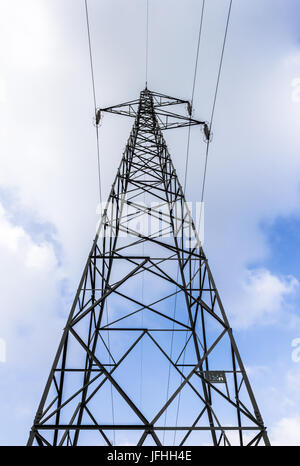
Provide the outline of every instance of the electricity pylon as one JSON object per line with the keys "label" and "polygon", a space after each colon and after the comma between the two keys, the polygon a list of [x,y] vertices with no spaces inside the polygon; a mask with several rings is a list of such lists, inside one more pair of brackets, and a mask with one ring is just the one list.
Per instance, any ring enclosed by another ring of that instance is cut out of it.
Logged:
{"label": "electricity pylon", "polygon": [[[134,124],[93,243],[31,431],[28,444],[47,445],[215,445],[269,445],[267,433],[192,218],[161,130],[201,124],[208,139],[210,130],[205,123],[191,118],[191,107],[188,102],[150,91],[146,88],[141,93],[139,99],[97,111],[96,124],[104,111],[134,117]],[[187,103],[188,116],[171,112],[169,107]]]}

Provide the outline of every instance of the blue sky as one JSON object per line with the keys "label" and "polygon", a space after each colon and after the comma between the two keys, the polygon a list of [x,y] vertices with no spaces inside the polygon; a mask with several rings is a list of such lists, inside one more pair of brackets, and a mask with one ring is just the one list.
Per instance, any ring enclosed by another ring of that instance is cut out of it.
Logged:
{"label": "blue sky", "polygon": [[300,252],[299,243],[299,237],[298,233],[300,225],[300,218],[294,214],[285,218],[283,217],[278,217],[275,221],[270,224],[262,224],[261,228],[267,236],[271,253],[268,258],[267,263],[270,268],[275,271],[280,273],[297,275],[299,268],[299,250]]}
{"label": "blue sky", "polygon": [[[96,229],[97,180],[94,129],[91,123],[93,111],[83,0],[26,0],[0,0],[0,146],[0,230],[2,307],[0,317],[0,336],[6,343],[6,362],[0,362],[1,382],[0,420],[1,444],[24,444],[76,287]],[[273,443],[300,445],[300,363],[292,360],[292,340],[300,337],[299,301],[300,149],[299,130],[300,102],[293,98],[294,80],[300,77],[299,2],[290,0],[234,1],[214,124],[208,171],[205,205],[205,249],[224,303]],[[134,0],[90,1],[91,30],[95,56],[95,72],[98,104],[104,107],[135,98],[143,87],[145,74],[144,41],[135,38],[145,36],[145,2]],[[149,88],[183,98],[190,98],[201,4],[197,1],[150,0],[149,47]],[[195,116],[209,120],[227,6],[226,0],[212,0],[206,9],[195,94]],[[106,115],[100,130],[103,196],[107,196],[129,132],[131,122]],[[188,177],[187,200],[199,201],[204,151],[202,135],[193,127]],[[181,180],[183,180],[187,132],[179,131],[166,136],[170,151]]]}

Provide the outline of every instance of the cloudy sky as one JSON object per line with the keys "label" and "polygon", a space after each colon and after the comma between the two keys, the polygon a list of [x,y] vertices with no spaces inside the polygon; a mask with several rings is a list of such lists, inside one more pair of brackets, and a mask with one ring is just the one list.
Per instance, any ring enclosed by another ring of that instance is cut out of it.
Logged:
{"label": "cloudy sky", "polygon": [[[0,0],[0,271],[1,275],[0,354],[0,444],[25,444],[84,262],[95,234],[98,194],[95,137],[93,123],[93,105],[84,4],[82,0]],[[300,226],[300,146],[299,129],[300,107],[300,71],[299,0],[234,0],[217,103],[209,158],[205,199],[205,249],[273,444],[300,445],[300,276],[299,230]],[[145,84],[145,62],[146,0],[89,0],[91,31],[95,65],[97,104],[103,107],[136,98]],[[153,90],[186,99],[191,97],[201,2],[196,0],[149,0],[149,64],[148,87]],[[209,120],[228,5],[228,0],[210,0],[206,6],[194,103],[195,118]],[[130,120],[105,115],[100,131],[101,171],[103,198],[107,196],[130,129]],[[199,128],[192,128],[186,199],[196,201],[200,199],[205,145]],[[182,129],[166,136],[174,163],[183,182],[187,133]]]}

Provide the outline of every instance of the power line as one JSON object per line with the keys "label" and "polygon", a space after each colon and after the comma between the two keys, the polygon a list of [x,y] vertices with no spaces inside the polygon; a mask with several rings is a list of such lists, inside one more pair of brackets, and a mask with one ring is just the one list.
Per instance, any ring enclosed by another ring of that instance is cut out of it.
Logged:
{"label": "power line", "polygon": [[214,115],[216,102],[218,91],[221,73],[222,70],[223,60],[225,48],[229,23],[231,12],[232,4],[232,0],[230,0],[227,17],[224,38],[223,42],[221,55],[218,73],[217,81],[215,91],[213,104],[210,121],[210,130],[212,125]]}
{"label": "power line", "polygon": [[[112,424],[115,425],[115,416],[114,403],[113,392],[113,388],[112,383],[110,387],[111,397],[111,402],[112,420]],[[111,352],[110,337],[109,332],[107,332],[107,336],[109,355],[109,364],[111,364],[112,360],[111,356]],[[107,325],[108,327],[108,310],[107,299],[105,302],[106,311],[106,315]],[[117,444],[116,443],[115,430],[113,430],[113,445]]]}
{"label": "power line", "polygon": [[[96,91],[94,69],[93,58],[91,40],[90,25],[87,0],[85,0],[85,6],[86,20],[88,39],[89,54],[90,62],[90,66],[92,86],[95,120],[97,116],[97,108]],[[97,159],[98,175],[99,197],[100,205],[100,209],[102,209],[102,201],[101,178],[100,153],[99,136],[99,127],[97,123],[95,124],[96,136]],[[113,395],[112,384],[111,386],[111,402],[112,416],[113,426],[115,423],[115,416]],[[108,334],[108,344],[109,360],[109,364],[111,361],[111,353],[109,331]],[[107,325],[108,323],[108,315],[107,300],[106,302],[106,311]],[[114,439],[113,444],[115,444],[115,431],[113,431],[113,437]]]}
{"label": "power line", "polygon": [[[196,55],[194,71],[192,90],[191,97],[191,108],[193,112],[193,105],[195,89],[196,80],[198,67],[199,55],[200,46],[202,33],[203,20],[204,14],[205,0],[202,0],[202,4],[200,20],[198,37]],[[185,168],[184,187],[184,195],[186,191],[187,176],[189,158],[190,146],[190,142],[191,126],[189,126],[188,131],[188,139],[187,143],[186,162]],[[179,410],[181,398],[181,392],[178,399],[176,415],[176,427],[178,422]],[[188,335],[186,331],[185,348],[183,357],[185,361],[186,344]],[[176,429],[174,432],[173,445],[175,445],[176,435]],[[178,270],[177,272],[177,282],[178,280]],[[177,299],[177,294],[176,297]]]}
{"label": "power line", "polygon": [[[88,8],[87,0],[85,0],[85,7],[86,19],[88,39],[89,52],[90,64],[91,76],[92,86],[93,98],[94,106],[95,118],[96,120],[97,109],[96,92],[95,83],[94,70],[92,50],[91,40],[90,27]],[[99,137],[99,128],[97,124],[95,125],[96,135],[96,143],[97,157],[98,175],[99,195],[100,207],[101,209],[102,201],[101,178],[100,156]]]}
{"label": "power line", "polygon": [[[146,36],[145,59],[145,84],[147,89],[148,73],[148,60],[149,38],[149,0],[146,0]],[[140,357],[140,395],[139,393],[140,401],[140,406],[142,409],[142,403],[143,381],[143,338],[140,343],[141,352]],[[141,288],[142,301],[143,303],[144,291],[144,278],[145,270],[142,273],[142,290]],[[143,329],[144,323],[144,311],[142,308],[141,313],[141,326]],[[144,256],[145,245],[143,240],[142,249],[142,256]],[[145,191],[144,193],[144,206],[145,204]],[[143,179],[145,182],[145,173]]]}
{"label": "power line", "polygon": [[149,43],[149,0],[146,0],[146,39],[145,58],[145,78],[146,86],[147,88],[148,76],[148,61]]}
{"label": "power line", "polygon": [[[141,351],[140,358],[140,408],[142,411],[142,406],[143,384],[143,337],[140,342],[140,347]],[[143,304],[144,300],[144,286],[145,274],[145,270],[143,270],[142,273],[141,295],[141,301]],[[142,309],[141,312],[141,327],[143,330],[144,324],[144,309]],[[145,257],[145,241],[143,241],[142,244],[142,256]],[[146,205],[146,194],[144,191],[143,198],[144,205]],[[144,173],[143,177],[144,183],[145,181],[145,175]]]}
{"label": "power line", "polygon": [[[226,22],[224,37],[223,41],[221,54],[218,71],[217,79],[214,96],[209,126],[209,134],[211,134],[211,131],[214,115],[219,86],[222,68],[228,29],[232,5],[232,0],[230,0]],[[211,138],[208,138],[206,142],[205,162],[204,169],[202,185],[201,196],[200,215],[199,222],[198,231],[200,231],[202,212],[204,198],[205,186],[207,171],[207,167],[209,151],[210,143]],[[181,397],[181,392],[180,392],[177,405],[176,422],[177,427]],[[201,19],[200,28],[202,28],[202,24],[203,14],[204,5],[202,5],[202,14]],[[197,58],[196,62],[194,80],[195,84],[195,79],[197,67],[198,58]],[[176,436],[176,429],[174,432],[174,439],[173,444],[175,444]],[[187,162],[186,162],[185,185],[186,187]],[[194,269],[194,275],[195,277],[196,266],[195,262]],[[197,57],[198,57],[199,47],[197,49]],[[185,359],[186,346],[184,352],[184,357]],[[189,146],[189,135],[188,137],[188,148]],[[187,161],[188,163],[188,151],[187,153]],[[186,333],[186,342],[187,340],[187,331]],[[199,44],[200,38],[197,43]],[[190,126],[189,129],[190,132]],[[185,187],[184,190],[185,193]]]}
{"label": "power line", "polygon": [[194,94],[195,90],[195,86],[197,73],[198,65],[199,54],[202,31],[203,19],[204,14],[205,0],[203,0],[202,3],[201,15],[199,28],[198,41],[197,46],[196,57],[194,73],[193,84],[192,89],[191,106],[193,107]]}
{"label": "power line", "polygon": [[[232,4],[232,0],[230,0],[227,17],[225,30],[222,48],[219,66],[218,71],[217,79],[214,96],[211,114],[209,126],[209,135],[211,132],[216,104],[220,80],[223,63],[224,54],[227,37],[229,22],[231,14]],[[207,171],[207,165],[209,152],[210,142],[210,137],[207,141],[205,159],[204,171],[203,176],[201,195],[201,201],[200,214],[198,231],[200,231],[202,211],[203,204],[204,198],[205,186]]]}
{"label": "power line", "polygon": [[[203,19],[204,13],[205,0],[202,0],[201,14],[200,19],[198,36],[195,62],[193,78],[191,96],[191,108],[193,111],[193,103],[194,99],[195,87],[196,80],[198,67],[199,54],[202,32]],[[184,187],[183,191],[185,195],[186,188],[187,176],[188,165],[190,146],[190,139],[191,125],[188,128],[188,137],[187,142],[186,161],[185,168]],[[174,320],[173,323],[173,330],[171,338],[170,359],[172,359],[174,338]],[[171,363],[169,363],[168,377],[167,386],[167,400],[168,398],[170,385],[170,381]],[[177,303],[177,292],[175,296],[173,315],[173,319],[175,319]],[[167,409],[164,416],[164,426],[166,426],[167,414]],[[179,266],[177,272],[177,281],[178,283],[179,271]],[[165,437],[165,432],[164,430],[163,439],[163,444]],[[177,417],[178,419],[178,412]],[[175,431],[174,434],[175,437]]]}
{"label": "power line", "polygon": [[[196,80],[198,67],[199,54],[202,32],[203,18],[204,14],[205,0],[202,0],[202,4],[200,20],[198,38],[197,46],[195,63],[193,79],[191,98],[191,108],[193,112],[193,105],[195,89]],[[186,154],[185,175],[184,180],[184,193],[185,195],[187,178],[188,164],[189,158],[190,140],[190,136],[191,126],[189,126],[188,131],[187,151]]]}

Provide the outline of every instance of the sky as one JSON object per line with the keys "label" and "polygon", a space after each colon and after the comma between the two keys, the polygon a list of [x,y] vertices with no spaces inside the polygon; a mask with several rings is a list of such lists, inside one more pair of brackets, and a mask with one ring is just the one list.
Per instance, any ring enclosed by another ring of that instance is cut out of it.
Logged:
{"label": "sky", "polygon": [[[84,4],[83,0],[0,0],[0,248],[1,252],[0,371],[0,444],[21,445],[25,443],[96,228],[98,193],[96,152],[92,94]],[[300,78],[299,2],[295,0],[233,0],[233,5],[214,120],[205,191],[205,250],[273,445],[300,445],[300,351],[300,256],[299,252],[300,200],[300,160],[299,156]],[[146,2],[141,0],[90,0],[89,5],[95,72],[97,104],[104,107],[136,98],[145,85],[145,62]],[[149,51],[148,88],[184,99],[191,98],[201,2],[194,0],[149,0]],[[194,101],[194,117],[209,121],[228,5],[226,0],[210,0],[205,10]],[[107,197],[130,130],[131,121],[106,114],[100,128],[101,175],[103,199]],[[202,134],[196,126],[191,132],[186,198],[191,201],[200,201],[205,147]],[[165,135],[179,177],[183,182],[188,131],[179,129]]]}

